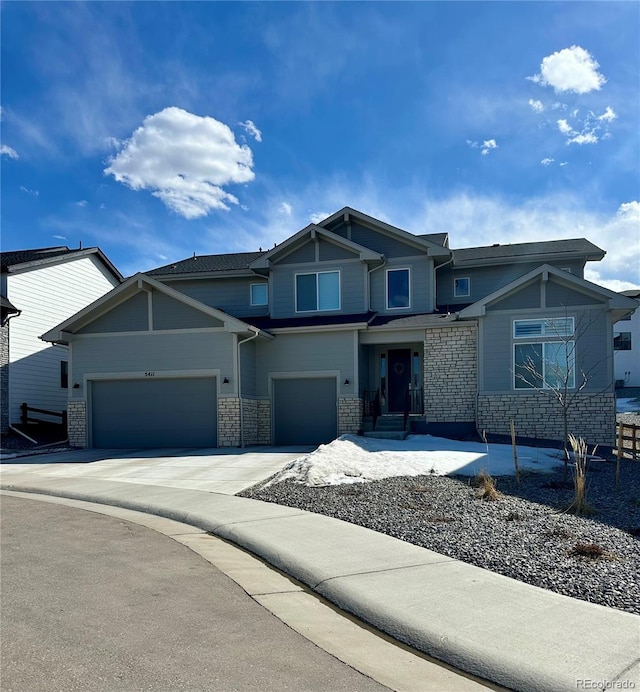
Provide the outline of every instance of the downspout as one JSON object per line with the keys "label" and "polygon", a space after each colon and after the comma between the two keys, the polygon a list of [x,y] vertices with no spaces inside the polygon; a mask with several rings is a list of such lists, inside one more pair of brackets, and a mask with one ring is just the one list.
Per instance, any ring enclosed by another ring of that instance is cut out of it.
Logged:
{"label": "downspout", "polygon": [[453,262],[453,256],[447,261],[440,265],[436,266],[434,265],[434,312],[437,308],[437,281],[436,272],[443,267]]}
{"label": "downspout", "polygon": [[244,436],[243,413],[243,402],[241,388],[241,361],[240,346],[245,343],[253,340],[259,336],[260,330],[256,328],[250,327],[251,330],[255,330],[254,335],[242,340],[237,343],[237,376],[238,392],[240,412],[240,447],[244,449]]}
{"label": "downspout", "polygon": [[382,264],[368,271],[368,283],[367,287],[368,291],[368,311],[372,311],[371,304],[371,283],[370,278],[371,274],[378,270],[382,268],[387,264],[387,261],[383,254],[382,259]]}

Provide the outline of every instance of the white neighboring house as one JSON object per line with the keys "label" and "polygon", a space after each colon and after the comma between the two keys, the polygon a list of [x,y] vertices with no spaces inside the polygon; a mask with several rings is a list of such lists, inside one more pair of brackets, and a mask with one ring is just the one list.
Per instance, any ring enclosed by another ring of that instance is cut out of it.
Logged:
{"label": "white neighboring house", "polygon": [[[626,318],[615,323],[613,328],[614,334],[614,374],[616,387],[640,387],[640,308]],[[620,292],[624,295],[637,300],[640,299],[640,290],[634,289]]]}
{"label": "white neighboring house", "polygon": [[[99,248],[71,249],[65,246],[2,252],[0,294],[9,309],[3,311],[2,340],[2,434],[7,431],[8,426],[20,423],[21,413],[20,406],[24,401],[31,407],[60,412],[67,409],[68,381],[68,347],[60,345],[52,345],[39,338],[43,333],[104,295],[122,282],[123,277]],[[53,422],[60,419],[48,418]]]}

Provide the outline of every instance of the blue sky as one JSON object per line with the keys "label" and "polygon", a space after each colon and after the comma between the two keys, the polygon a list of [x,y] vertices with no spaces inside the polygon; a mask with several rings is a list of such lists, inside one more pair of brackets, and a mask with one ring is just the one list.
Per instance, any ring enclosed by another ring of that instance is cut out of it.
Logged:
{"label": "blue sky", "polygon": [[605,260],[590,267],[586,277],[617,290],[640,286],[640,2],[276,2],[256,3],[180,2],[2,3],[2,249],[65,245],[99,246],[126,276],[192,255],[264,249],[346,205],[416,233],[448,231],[452,247],[585,236],[608,252]]}

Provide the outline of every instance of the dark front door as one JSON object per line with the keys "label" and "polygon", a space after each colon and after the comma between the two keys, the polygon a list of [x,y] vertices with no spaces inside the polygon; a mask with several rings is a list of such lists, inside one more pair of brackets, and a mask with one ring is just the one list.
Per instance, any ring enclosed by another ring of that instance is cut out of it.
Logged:
{"label": "dark front door", "polygon": [[394,413],[404,412],[407,394],[411,380],[411,349],[390,349],[388,352],[388,411]]}

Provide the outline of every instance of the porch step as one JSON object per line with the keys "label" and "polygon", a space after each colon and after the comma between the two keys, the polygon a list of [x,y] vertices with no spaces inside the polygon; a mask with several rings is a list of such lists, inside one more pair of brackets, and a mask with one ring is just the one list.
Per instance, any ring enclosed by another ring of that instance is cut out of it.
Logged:
{"label": "porch step", "polygon": [[[383,415],[377,419],[375,431],[386,432],[399,432],[404,430],[404,415]],[[371,417],[365,417],[363,421],[363,430],[366,432],[371,432],[373,427],[373,421]]]}
{"label": "porch step", "polygon": [[377,429],[374,431],[363,432],[363,437],[382,439],[405,440],[408,434],[408,431],[396,430],[392,430],[382,431]]}

